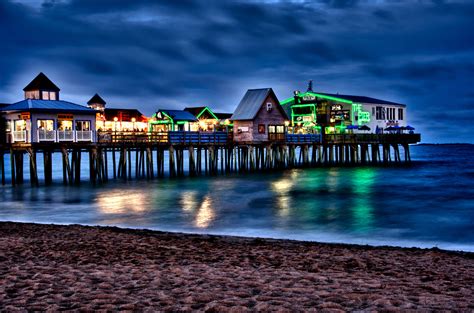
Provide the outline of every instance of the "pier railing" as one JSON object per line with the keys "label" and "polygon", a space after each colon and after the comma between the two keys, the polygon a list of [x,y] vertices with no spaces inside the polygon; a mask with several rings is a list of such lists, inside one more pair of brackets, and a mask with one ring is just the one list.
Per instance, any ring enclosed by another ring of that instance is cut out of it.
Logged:
{"label": "pier railing", "polygon": [[286,134],[286,138],[285,138],[287,143],[320,143],[321,141],[321,135],[319,134]]}
{"label": "pier railing", "polygon": [[98,136],[97,141],[100,143],[127,143],[131,142],[142,143],[150,143],[167,144],[184,145],[197,144],[195,145],[216,144],[226,144],[231,141],[227,132],[200,132],[182,131],[160,132],[113,132],[98,132]]}
{"label": "pier railing", "polygon": [[377,143],[381,144],[386,143],[415,143],[420,142],[421,138],[420,134],[326,134],[323,140],[327,143],[341,144],[350,143],[366,143],[368,144],[373,143]]}

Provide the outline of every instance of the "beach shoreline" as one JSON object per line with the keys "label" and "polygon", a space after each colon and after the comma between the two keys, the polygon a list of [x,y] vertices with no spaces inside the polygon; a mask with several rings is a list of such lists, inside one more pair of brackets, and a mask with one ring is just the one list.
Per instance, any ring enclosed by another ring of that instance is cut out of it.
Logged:
{"label": "beach shoreline", "polygon": [[237,312],[282,310],[286,311],[331,310],[390,310],[399,311],[429,309],[474,310],[474,253],[470,252],[384,246],[374,246],[228,236],[172,233],[149,230],[96,226],[36,224],[9,222],[0,222],[0,302],[5,310],[23,309],[30,310],[150,310],[179,311],[233,311]]}

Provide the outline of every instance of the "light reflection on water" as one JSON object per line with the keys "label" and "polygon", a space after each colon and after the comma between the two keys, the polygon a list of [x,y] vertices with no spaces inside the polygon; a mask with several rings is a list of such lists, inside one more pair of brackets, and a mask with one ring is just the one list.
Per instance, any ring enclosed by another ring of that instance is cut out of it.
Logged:
{"label": "light reflection on water", "polygon": [[[472,147],[453,152],[439,147],[415,147],[413,156],[425,160],[409,168],[389,168],[375,167],[298,169],[268,174],[240,175],[124,182],[117,181],[93,188],[85,184],[79,187],[66,187],[55,185],[50,187],[32,188],[27,186],[16,188],[5,187],[0,194],[0,220],[26,221],[46,223],[73,223],[110,225],[176,231],[285,238],[337,242],[402,245],[407,246],[436,246],[455,249],[474,250],[474,193],[471,187],[474,170],[473,162],[466,162],[474,152]],[[459,171],[458,164],[465,164],[463,171]]]}

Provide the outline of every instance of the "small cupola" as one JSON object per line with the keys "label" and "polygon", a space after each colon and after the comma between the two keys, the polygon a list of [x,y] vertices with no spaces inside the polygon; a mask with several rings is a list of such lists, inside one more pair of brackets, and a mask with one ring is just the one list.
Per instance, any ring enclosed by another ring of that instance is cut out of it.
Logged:
{"label": "small cupola", "polygon": [[59,100],[59,93],[60,89],[43,73],[41,72],[23,89],[25,93],[25,99],[50,100]]}
{"label": "small cupola", "polygon": [[87,103],[90,108],[101,111],[104,111],[105,109],[106,102],[96,93]]}

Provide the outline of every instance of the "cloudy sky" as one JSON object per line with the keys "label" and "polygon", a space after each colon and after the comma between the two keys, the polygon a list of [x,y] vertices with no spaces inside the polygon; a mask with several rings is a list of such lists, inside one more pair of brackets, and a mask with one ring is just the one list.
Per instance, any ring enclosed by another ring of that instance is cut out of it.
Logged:
{"label": "cloudy sky", "polygon": [[22,99],[22,88],[41,70],[62,89],[61,98],[83,104],[97,91],[113,107],[138,108],[148,116],[159,108],[178,108],[207,105],[221,112],[232,112],[247,88],[273,87],[280,100],[290,97],[293,90],[305,90],[308,80],[313,78],[315,91],[364,95],[407,104],[409,123],[421,132],[424,142],[474,142],[474,23],[474,1],[414,1],[378,0],[260,1],[178,0],[174,1],[136,0],[0,0],[0,102],[11,103]]}

